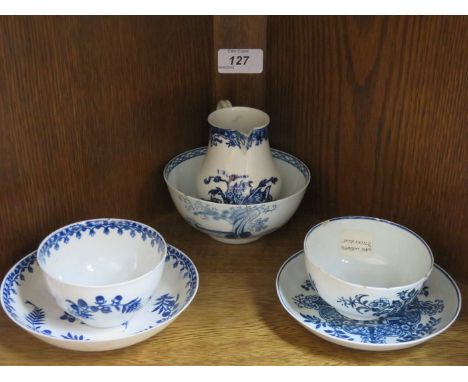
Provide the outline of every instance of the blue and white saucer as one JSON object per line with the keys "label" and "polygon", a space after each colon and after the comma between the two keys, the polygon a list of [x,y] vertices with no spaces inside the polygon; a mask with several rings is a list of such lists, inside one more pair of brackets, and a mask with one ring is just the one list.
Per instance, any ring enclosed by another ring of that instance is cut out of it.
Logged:
{"label": "blue and white saucer", "polygon": [[53,345],[67,349],[83,351],[99,351],[110,350],[129,346],[143,341],[161,331],[171,323],[189,306],[197,292],[199,281],[197,269],[189,257],[174,247],[168,245],[164,271],[162,279],[154,296],[130,321],[118,327],[108,328],[97,328],[86,325],[65,312],[58,307],[48,292],[42,272],[38,265],[36,258],[36,252],[29,254],[16,264],[6,275],[1,285],[1,299],[2,307],[10,318],[19,326],[41,340]]}
{"label": "blue and white saucer", "polygon": [[432,338],[446,330],[456,320],[461,308],[461,297],[459,289],[452,278],[439,266],[435,265],[432,273],[417,298],[402,311],[387,317],[374,321],[359,321],[346,318],[340,314],[320,297],[307,276],[304,264],[304,252],[300,251],[292,256],[283,264],[278,273],[276,283],[277,292],[281,303],[288,313],[309,331],[326,340],[343,346],[357,349],[374,351],[395,350],[415,346]]}

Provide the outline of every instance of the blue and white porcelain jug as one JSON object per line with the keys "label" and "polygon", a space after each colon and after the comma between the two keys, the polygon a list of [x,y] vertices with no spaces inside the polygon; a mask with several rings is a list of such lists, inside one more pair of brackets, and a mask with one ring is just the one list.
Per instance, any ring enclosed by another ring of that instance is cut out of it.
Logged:
{"label": "blue and white porcelain jug", "polygon": [[255,204],[268,202],[277,199],[280,193],[281,183],[280,175],[271,154],[268,136],[269,115],[260,110],[247,107],[232,107],[229,101],[220,101],[216,110],[209,115],[210,132],[207,152],[197,178],[197,188],[200,198],[218,203],[233,204]]}

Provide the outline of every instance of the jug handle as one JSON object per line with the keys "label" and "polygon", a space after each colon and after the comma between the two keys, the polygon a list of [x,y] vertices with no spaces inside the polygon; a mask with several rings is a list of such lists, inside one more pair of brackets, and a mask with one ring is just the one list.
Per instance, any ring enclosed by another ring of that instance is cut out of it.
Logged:
{"label": "jug handle", "polygon": [[221,100],[217,103],[216,110],[218,110],[224,108],[232,108],[232,105],[230,101],[226,99],[227,100]]}

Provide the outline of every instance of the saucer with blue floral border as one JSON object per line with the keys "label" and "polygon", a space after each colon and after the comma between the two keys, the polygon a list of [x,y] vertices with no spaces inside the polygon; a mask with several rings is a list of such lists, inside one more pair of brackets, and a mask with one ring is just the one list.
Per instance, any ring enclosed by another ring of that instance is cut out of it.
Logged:
{"label": "saucer with blue floral border", "polygon": [[[87,325],[60,309],[48,292],[42,272],[37,262],[36,252],[31,253],[18,262],[6,275],[1,285],[1,300],[2,306],[10,319],[26,331],[43,341],[61,348],[82,351],[100,351],[116,349],[129,346],[141,342],[163,330],[170,324],[189,306],[197,292],[199,281],[197,269],[191,259],[175,247],[168,245],[164,268],[163,276],[156,291],[151,299],[132,319],[117,327],[107,328],[98,328]],[[103,304],[102,300],[96,303]]]}
{"label": "saucer with blue floral border", "polygon": [[[277,275],[276,286],[279,299],[282,305],[291,316],[309,331],[326,340],[350,348],[373,351],[385,351],[406,348],[420,344],[438,335],[444,331],[456,320],[461,308],[461,297],[459,289],[452,278],[443,269],[436,265],[420,293],[411,303],[398,312],[374,321],[360,321],[347,318],[339,313],[319,296],[305,269],[305,261],[304,252],[300,251],[289,258],[282,266]],[[367,300],[363,294],[357,303],[366,304]]]}

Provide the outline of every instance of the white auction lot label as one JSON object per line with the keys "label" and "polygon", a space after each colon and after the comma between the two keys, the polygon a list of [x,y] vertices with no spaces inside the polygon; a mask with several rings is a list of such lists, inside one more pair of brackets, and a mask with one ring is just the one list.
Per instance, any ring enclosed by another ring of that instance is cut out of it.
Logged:
{"label": "white auction lot label", "polygon": [[218,49],[218,73],[246,73],[257,74],[263,72],[263,49]]}

